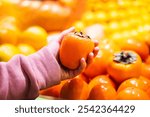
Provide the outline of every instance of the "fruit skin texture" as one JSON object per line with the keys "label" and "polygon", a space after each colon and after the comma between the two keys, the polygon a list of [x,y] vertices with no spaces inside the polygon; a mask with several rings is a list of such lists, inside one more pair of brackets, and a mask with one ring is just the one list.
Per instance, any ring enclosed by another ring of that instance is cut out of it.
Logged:
{"label": "fruit skin texture", "polygon": [[133,78],[126,80],[120,84],[119,89],[118,87],[117,93],[118,93],[128,87],[132,87],[142,89],[144,91],[150,96],[150,80],[148,78],[141,76],[138,78]]}
{"label": "fruit skin texture", "polygon": [[[110,76],[112,76],[112,77],[115,81],[119,83],[123,82],[123,81],[128,79],[132,77],[139,77],[141,72],[142,61],[140,57],[136,52],[132,51],[123,51],[128,53],[129,53],[129,52],[135,56],[136,57],[132,57],[129,59],[133,60],[132,59],[136,58],[135,61],[132,62],[128,64],[129,63],[125,64],[120,61],[116,62],[115,60],[114,62],[114,59],[116,55],[115,54],[112,58],[111,57],[109,62],[108,64],[107,71]],[[121,52],[116,52],[117,54]]]}
{"label": "fruit skin texture", "polygon": [[122,40],[121,45],[121,50],[130,50],[134,51],[139,54],[142,60],[144,60],[148,58],[149,53],[149,49],[148,45],[144,42],[136,39],[128,38],[130,39],[126,39]]}
{"label": "fruit skin texture", "polygon": [[89,90],[90,92],[92,88],[97,85],[103,85],[104,84],[105,85],[109,85],[115,88],[116,88],[116,86],[114,82],[110,79],[108,75],[100,75],[95,77],[89,82],[88,87],[89,85]]}
{"label": "fruit skin texture", "polygon": [[69,80],[65,83],[61,89],[60,96],[60,97],[64,99],[75,100],[85,100],[87,99],[89,94],[88,85],[83,79],[79,78],[74,78],[70,80]]}
{"label": "fruit skin texture", "polygon": [[7,43],[14,44],[14,46],[17,42],[18,38],[20,34],[20,31],[17,26],[14,25],[9,23],[8,21],[8,23],[6,22],[5,24],[1,24],[0,22],[0,44]]}
{"label": "fruit skin texture", "polygon": [[39,94],[44,95],[58,97],[59,98],[60,97],[60,93],[61,89],[65,83],[66,82],[68,81],[66,80],[64,80],[60,82],[60,84],[55,85],[46,89],[41,90],[40,89]]}
{"label": "fruit skin texture", "polygon": [[89,40],[86,36],[85,38],[79,36],[72,32],[65,36],[61,43],[59,55],[61,63],[66,67],[70,69],[75,69],[79,66],[80,60],[80,59],[84,57],[86,61],[86,59],[88,54],[93,51],[94,47],[94,43],[90,38]]}
{"label": "fruit skin texture", "polygon": [[146,78],[150,79],[150,64],[142,63],[141,74],[143,76],[148,77]]}
{"label": "fruit skin texture", "polygon": [[129,88],[126,88],[118,93],[117,98],[115,99],[120,100],[149,100],[150,98],[146,92],[145,93],[142,89],[131,87],[127,87]]}
{"label": "fruit skin texture", "polygon": [[105,84],[101,84],[94,86],[91,91],[89,95],[89,98],[87,99],[92,100],[115,100],[117,95],[115,88],[113,86]]}

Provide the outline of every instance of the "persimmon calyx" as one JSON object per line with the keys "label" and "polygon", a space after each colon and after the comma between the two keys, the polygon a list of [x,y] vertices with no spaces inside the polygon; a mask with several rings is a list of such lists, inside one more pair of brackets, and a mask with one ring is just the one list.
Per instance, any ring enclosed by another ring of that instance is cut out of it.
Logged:
{"label": "persimmon calyx", "polygon": [[137,58],[136,54],[132,53],[133,52],[122,51],[119,53],[114,54],[114,56],[113,61],[119,63],[126,64],[130,64],[134,63],[137,59]]}
{"label": "persimmon calyx", "polygon": [[74,32],[75,35],[81,37],[82,38],[91,39],[90,36],[87,35],[80,31],[81,32]]}

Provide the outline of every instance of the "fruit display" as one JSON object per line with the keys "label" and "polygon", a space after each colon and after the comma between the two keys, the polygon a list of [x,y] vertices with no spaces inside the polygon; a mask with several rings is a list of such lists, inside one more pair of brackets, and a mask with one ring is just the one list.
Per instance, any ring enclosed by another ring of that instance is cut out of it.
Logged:
{"label": "fruit display", "polygon": [[27,28],[32,25],[38,25],[42,27],[46,30],[48,31],[52,31],[63,30],[69,27],[74,21],[79,19],[84,11],[86,2],[85,0],[43,0],[2,0],[1,10],[3,10],[4,11],[0,13],[1,16],[11,15],[16,17],[18,21],[18,25],[19,25],[21,29],[23,29]]}
{"label": "fruit display", "polygon": [[58,99],[77,100],[150,100],[150,5],[150,0],[73,0],[40,0],[36,1],[32,0],[1,0],[0,3],[0,14],[0,61],[8,61],[17,54],[22,54],[27,56],[37,51],[52,41],[54,36],[58,35],[61,31],[69,27],[74,26],[76,31],[65,36],[60,46],[59,57],[61,64],[67,68],[72,69],[76,69],[79,65],[79,61],[82,57],[86,58],[89,52],[93,51],[94,45],[93,40],[97,40],[99,43],[99,51],[93,60],[85,69],[81,74],[73,78],[61,81],[61,83],[40,91],[39,92],[40,95],[51,96]]}

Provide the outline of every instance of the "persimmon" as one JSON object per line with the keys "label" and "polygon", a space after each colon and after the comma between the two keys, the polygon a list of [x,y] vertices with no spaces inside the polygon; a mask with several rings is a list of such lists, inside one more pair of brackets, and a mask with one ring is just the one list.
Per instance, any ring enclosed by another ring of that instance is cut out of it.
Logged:
{"label": "persimmon", "polygon": [[6,20],[7,21],[2,22],[4,23],[0,22],[0,44],[7,43],[8,43],[15,45],[17,43],[19,35],[20,35],[20,31],[18,27],[12,23]]}
{"label": "persimmon", "polygon": [[116,99],[117,94],[115,88],[113,86],[105,84],[101,84],[94,86],[91,90],[89,96],[89,98],[87,99],[92,100],[112,100]]}
{"label": "persimmon", "polygon": [[87,99],[89,94],[88,85],[85,81],[79,78],[74,78],[69,80],[63,85],[62,89],[61,87],[60,97],[64,99],[75,100],[85,100]]}
{"label": "persimmon", "polygon": [[118,51],[120,52],[116,52],[113,57],[110,58],[107,68],[107,71],[110,76],[112,76],[112,77],[116,82],[121,83],[123,81],[128,79],[132,77],[136,77],[140,76],[141,72],[142,61],[140,57],[136,52],[132,51]]}
{"label": "persimmon", "polygon": [[67,34],[62,41],[60,48],[59,55],[61,63],[66,67],[71,69],[75,69],[79,66],[80,60],[81,58],[85,58],[85,61],[89,53],[93,51],[94,47],[94,43],[88,35],[84,34],[81,32],[72,32],[68,34]]}
{"label": "persimmon", "polygon": [[78,75],[74,78],[78,78],[83,80],[87,83],[89,83],[89,78],[87,77],[82,73]]}
{"label": "persimmon", "polygon": [[0,14],[6,14],[11,15],[16,17],[19,21],[22,29],[24,29],[30,26],[34,25],[38,25],[43,27],[48,31],[52,31],[63,30],[70,27],[72,24],[72,23],[81,18],[82,15],[86,8],[86,1],[84,0],[44,0],[45,1],[37,0],[17,0],[14,2],[13,0],[9,0],[9,5],[5,5],[6,7],[1,10],[5,12]]}
{"label": "persimmon", "polygon": [[116,99],[121,100],[149,100],[150,98],[146,92],[141,89],[133,87],[128,87],[118,93]]}
{"label": "persimmon", "polygon": [[108,61],[107,59],[106,59],[108,54],[103,51],[100,50],[97,55],[94,59],[91,64],[88,65],[88,66],[83,73],[88,77],[90,78],[88,79],[92,79],[98,75],[106,74],[106,69]]}
{"label": "persimmon", "polygon": [[134,51],[139,54],[143,61],[144,60],[149,56],[149,48],[147,44],[143,41],[137,40],[139,39],[130,38],[128,39],[123,39],[120,45],[122,51],[123,50],[130,50]]}
{"label": "persimmon", "polygon": [[106,74],[107,72],[106,68],[107,68],[108,61],[108,57],[109,59],[113,54],[115,51],[119,51],[120,50],[114,43],[110,42],[107,40],[101,40],[99,43],[99,47],[100,49],[97,55],[94,59],[92,63],[89,65],[88,66],[83,73],[87,76],[92,79],[93,78],[97,76],[97,75]]}
{"label": "persimmon", "polygon": [[150,54],[144,62],[147,64],[150,64]]}
{"label": "persimmon", "polygon": [[94,86],[98,85],[102,84],[100,85],[105,84],[110,85],[115,88],[116,88],[116,86],[114,82],[110,79],[108,75],[100,75],[95,77],[89,82],[88,87],[89,85],[89,91],[91,91],[91,90]]}
{"label": "persimmon", "polygon": [[40,90],[39,94],[43,95],[56,97],[60,97],[60,92],[62,87],[65,83],[66,82],[68,81],[66,80],[62,81],[61,82],[61,83],[57,85],[55,85],[46,89]]}
{"label": "persimmon", "polygon": [[119,89],[118,87],[117,93],[118,93],[128,87],[133,87],[141,89],[145,91],[146,93],[147,91],[147,93],[150,97],[150,80],[148,78],[141,76],[138,78],[133,78],[126,80],[120,84]]}
{"label": "persimmon", "polygon": [[146,77],[150,79],[150,65],[148,64],[142,63],[141,71],[141,75]]}

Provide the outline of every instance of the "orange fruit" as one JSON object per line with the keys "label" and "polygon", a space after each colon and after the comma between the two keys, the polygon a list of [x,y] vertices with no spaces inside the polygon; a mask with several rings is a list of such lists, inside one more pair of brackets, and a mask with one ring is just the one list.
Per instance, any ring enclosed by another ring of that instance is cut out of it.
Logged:
{"label": "orange fruit", "polygon": [[20,34],[20,29],[19,31],[18,27],[11,23],[7,22],[2,22],[4,23],[0,22],[0,44],[7,43],[16,44]]}
{"label": "orange fruit", "polygon": [[74,78],[76,78],[81,79],[85,81],[87,83],[89,83],[89,78],[85,76],[85,75],[81,73],[82,74],[80,74]]}
{"label": "orange fruit", "polygon": [[6,61],[10,60],[13,56],[20,53],[18,48],[15,46],[11,44],[2,44],[0,47],[0,61]]}
{"label": "orange fruit", "polygon": [[147,92],[147,93],[150,97],[150,80],[149,79],[142,76],[138,77],[140,78],[132,78],[125,81],[121,83],[117,91],[117,93],[118,93],[128,87],[133,87],[141,89],[146,92]]}
{"label": "orange fruit", "polygon": [[60,96],[60,97],[64,99],[77,100],[86,100],[88,97],[89,92],[88,88],[88,84],[83,80],[79,78],[74,78],[70,80],[69,80],[65,83],[61,89]]}
{"label": "orange fruit", "polygon": [[89,98],[87,99],[92,100],[112,100],[116,99],[116,95],[117,95],[115,88],[113,86],[105,84],[101,84],[94,86],[91,91],[89,95]]}
{"label": "orange fruit", "polygon": [[21,54],[28,55],[35,53],[36,51],[32,46],[28,44],[24,44],[22,43],[21,45],[21,43],[18,45],[17,46]]}
{"label": "orange fruit", "polygon": [[142,63],[141,71],[141,75],[150,79],[150,64],[148,64]]}
{"label": "orange fruit", "polygon": [[134,51],[138,53],[142,59],[143,60],[147,59],[147,58],[149,55],[149,48],[147,44],[143,41],[138,40],[133,38],[128,38],[130,39],[126,39],[122,40],[122,43],[120,45],[121,50],[130,50]]}
{"label": "orange fruit", "polygon": [[150,54],[144,62],[147,64],[150,64]]}
{"label": "orange fruit", "polygon": [[56,97],[60,97],[60,92],[62,87],[65,83],[66,82],[68,81],[66,80],[62,81],[61,82],[61,83],[57,85],[52,86],[46,89],[40,90],[39,94],[44,95]]}
{"label": "orange fruit", "polygon": [[105,40],[101,42],[99,42],[99,48],[100,48],[98,53],[96,57],[94,59],[90,65],[88,65],[88,66],[83,73],[88,77],[92,78],[91,79],[97,76],[98,75],[106,74],[107,72],[106,67],[107,69],[108,62],[108,58],[110,58],[113,54],[115,51],[119,50],[119,49],[114,43],[107,41],[109,40]]}
{"label": "orange fruit", "polygon": [[146,92],[141,89],[133,87],[128,87],[118,93],[116,99],[121,100],[149,100],[150,98]]}
{"label": "orange fruit", "polygon": [[20,41],[17,43],[25,43],[30,45],[36,49],[37,50],[41,48],[47,44],[47,37],[48,35],[45,29],[39,26],[32,26],[30,27],[29,27],[21,33],[21,34],[18,41]]}
{"label": "orange fruit", "polygon": [[139,77],[141,75],[141,71],[142,61],[140,57],[136,52],[132,51],[119,51],[113,54],[115,55],[111,57],[110,56],[108,64],[107,69],[108,74],[117,82],[120,83],[130,78],[135,77]]}
{"label": "orange fruit", "polygon": [[94,86],[99,85],[105,84],[110,85],[115,88],[116,88],[116,86],[114,82],[110,79],[108,75],[100,75],[95,77],[90,81],[88,87],[89,85],[89,91],[91,91],[91,90]]}
{"label": "orange fruit", "polygon": [[60,48],[59,55],[61,63],[66,67],[70,69],[75,69],[79,66],[80,62],[81,57],[82,58],[86,58],[84,59],[86,60],[89,53],[93,51],[94,47],[94,43],[90,38],[90,37],[86,35],[81,32],[72,32],[68,34],[67,34],[62,41]]}

